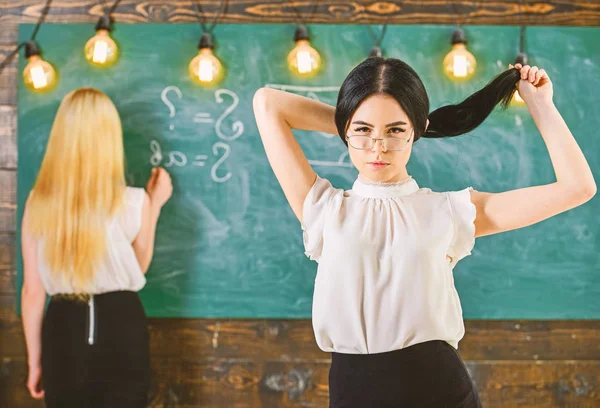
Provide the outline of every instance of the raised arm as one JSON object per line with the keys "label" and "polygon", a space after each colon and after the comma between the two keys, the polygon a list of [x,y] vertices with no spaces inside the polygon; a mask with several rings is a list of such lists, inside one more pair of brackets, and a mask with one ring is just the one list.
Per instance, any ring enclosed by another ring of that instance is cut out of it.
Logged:
{"label": "raised arm", "polygon": [[302,223],[302,209],[304,201],[315,180],[316,175],[305,156],[291,130],[296,129],[319,131],[331,134],[337,134],[334,120],[335,108],[320,102],[307,98],[289,93],[263,87],[256,92],[253,102],[254,111],[261,138],[270,164],[295,215]]}
{"label": "raised arm", "polygon": [[550,184],[508,191],[494,194],[475,191],[471,192],[471,198],[477,209],[477,214],[475,222],[476,236],[483,236],[520,228],[534,224],[587,202],[596,194],[596,185],[590,168],[582,152],[552,100],[552,84],[545,71],[537,68],[517,64],[516,68],[521,71],[521,79],[518,84],[519,92],[526,103],[547,147],[557,180]]}
{"label": "raised arm", "polygon": [[145,275],[151,263],[154,251],[154,245],[157,223],[163,206],[170,197],[172,193],[172,184],[171,179],[167,171],[162,168],[154,168],[147,184],[142,211],[142,222],[140,230],[133,243],[133,249],[141,269]]}

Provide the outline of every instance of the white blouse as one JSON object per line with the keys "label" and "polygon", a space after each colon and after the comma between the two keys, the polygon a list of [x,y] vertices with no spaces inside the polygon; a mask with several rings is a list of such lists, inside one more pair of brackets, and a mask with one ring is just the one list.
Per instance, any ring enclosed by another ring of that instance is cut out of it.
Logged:
{"label": "white blouse", "polygon": [[[132,244],[140,231],[142,219],[142,210],[145,194],[144,189],[126,187],[125,205],[122,211],[107,223],[106,240],[107,249],[104,261],[99,265],[94,278],[86,292],[92,294],[99,294],[108,292],[125,290],[138,291],[144,287],[146,280],[135,255]],[[75,292],[71,282],[64,280],[57,280],[52,274],[45,260],[43,239],[38,244],[38,268],[45,290],[49,295],[62,294],[71,294]]]}
{"label": "white blouse", "polygon": [[333,188],[329,181],[318,177],[303,203],[303,218],[304,244],[307,256],[319,263],[315,284],[313,302],[313,326],[317,343],[323,351],[356,354],[378,353],[396,350],[430,340],[443,340],[456,348],[464,333],[461,305],[454,284],[452,271],[458,261],[471,253],[474,243],[476,209],[470,198],[470,188],[455,192],[437,193],[425,188],[420,189],[412,177],[400,183],[371,183],[357,179],[350,191]]}

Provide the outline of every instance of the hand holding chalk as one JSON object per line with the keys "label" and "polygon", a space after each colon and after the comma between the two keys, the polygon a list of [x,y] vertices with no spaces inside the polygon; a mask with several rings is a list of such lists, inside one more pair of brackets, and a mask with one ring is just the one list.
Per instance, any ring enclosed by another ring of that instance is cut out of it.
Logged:
{"label": "hand holding chalk", "polygon": [[150,198],[152,205],[160,209],[168,200],[172,194],[172,182],[169,173],[164,168],[158,167],[154,167],[146,186],[146,190]]}
{"label": "hand holding chalk", "polygon": [[553,91],[553,87],[548,75],[544,69],[540,69],[536,66],[523,65],[519,64],[509,65],[509,68],[516,68],[521,74],[521,80],[516,85],[520,95],[527,104],[541,102],[552,102]]}

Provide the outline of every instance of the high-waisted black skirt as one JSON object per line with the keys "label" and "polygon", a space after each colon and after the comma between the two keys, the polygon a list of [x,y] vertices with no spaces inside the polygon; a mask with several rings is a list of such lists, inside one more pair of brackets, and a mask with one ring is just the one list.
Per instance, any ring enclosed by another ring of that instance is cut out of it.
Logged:
{"label": "high-waisted black skirt", "polygon": [[456,349],[444,341],[435,340],[418,344],[396,351],[374,354],[348,354],[332,353],[332,361],[329,376],[330,408],[481,408],[481,403],[465,366]]}
{"label": "high-waisted black skirt", "polygon": [[145,408],[147,404],[150,377],[149,340],[146,316],[137,293],[125,291],[91,296],[86,300],[54,296],[51,300],[44,318],[42,334],[42,374],[47,408],[94,408],[98,407],[107,408]]}

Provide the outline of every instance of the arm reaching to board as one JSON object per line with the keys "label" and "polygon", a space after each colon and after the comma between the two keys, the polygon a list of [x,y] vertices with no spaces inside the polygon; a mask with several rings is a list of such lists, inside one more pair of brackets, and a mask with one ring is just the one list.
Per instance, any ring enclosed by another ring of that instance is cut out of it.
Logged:
{"label": "arm reaching to board", "polygon": [[146,187],[146,193],[142,209],[142,224],[138,235],[134,241],[133,246],[136,257],[143,273],[146,273],[151,263],[154,251],[154,243],[157,223],[163,206],[171,196],[172,192],[172,184],[170,176],[164,168],[154,168]]}

